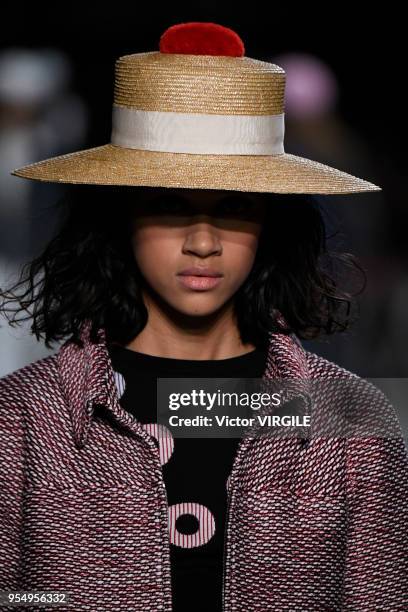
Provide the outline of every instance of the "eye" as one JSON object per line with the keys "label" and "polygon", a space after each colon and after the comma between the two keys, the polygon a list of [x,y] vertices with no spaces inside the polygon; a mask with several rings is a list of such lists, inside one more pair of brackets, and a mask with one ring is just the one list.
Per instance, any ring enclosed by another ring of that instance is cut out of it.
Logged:
{"label": "eye", "polygon": [[153,209],[159,213],[165,213],[174,214],[184,212],[186,209],[186,204],[181,199],[175,198],[165,197],[167,198],[158,198],[153,201]]}
{"label": "eye", "polygon": [[228,198],[221,203],[220,208],[221,213],[230,214],[245,214],[251,210],[252,206],[252,202],[246,199],[240,198]]}

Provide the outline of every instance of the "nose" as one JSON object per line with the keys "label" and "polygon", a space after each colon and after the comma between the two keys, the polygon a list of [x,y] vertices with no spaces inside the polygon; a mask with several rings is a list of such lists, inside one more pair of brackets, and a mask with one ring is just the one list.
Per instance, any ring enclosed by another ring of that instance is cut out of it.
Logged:
{"label": "nose", "polygon": [[[216,254],[220,254],[222,251],[221,243],[215,227],[210,223],[203,220],[198,220],[190,224],[186,229],[187,234],[183,246],[183,254],[194,254],[203,257]],[[206,215],[197,215],[197,218],[203,219],[209,217]]]}

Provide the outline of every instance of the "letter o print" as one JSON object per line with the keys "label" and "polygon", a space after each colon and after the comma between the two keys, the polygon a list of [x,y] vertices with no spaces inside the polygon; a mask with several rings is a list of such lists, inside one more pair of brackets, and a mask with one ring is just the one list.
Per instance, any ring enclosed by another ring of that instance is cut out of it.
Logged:
{"label": "letter o print", "polygon": [[155,423],[148,423],[146,424],[142,424],[142,427],[152,436],[156,439],[159,445],[159,451],[161,466],[168,462],[173,453],[174,449],[174,438],[172,434],[168,428],[161,424]]}
{"label": "letter o print", "polygon": [[[200,546],[207,543],[213,536],[215,532],[215,521],[212,512],[206,507],[200,504],[192,502],[185,502],[169,506],[169,530],[170,542],[175,545],[184,548],[192,548]],[[196,532],[189,534],[182,533],[177,529],[176,524],[177,519],[184,515],[193,515],[198,521],[199,526]]]}
{"label": "letter o print", "polygon": [[126,388],[126,383],[123,375],[119,372],[115,370],[114,371],[114,378],[117,390],[118,395],[118,399],[120,399],[124,393]]}

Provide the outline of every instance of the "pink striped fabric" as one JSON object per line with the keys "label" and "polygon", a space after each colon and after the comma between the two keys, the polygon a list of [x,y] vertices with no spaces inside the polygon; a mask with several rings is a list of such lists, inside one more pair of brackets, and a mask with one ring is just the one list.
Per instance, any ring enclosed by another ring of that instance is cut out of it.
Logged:
{"label": "pink striped fabric", "polygon": [[[153,433],[121,407],[103,329],[99,330],[97,344],[90,342],[88,321],[81,327],[82,348],[68,341],[56,353],[0,378],[0,589],[68,591],[72,599],[59,610],[171,612],[170,538],[178,537],[174,529],[178,510],[174,507],[170,516],[162,474],[162,464],[170,450],[160,453]],[[310,393],[307,379],[348,377],[350,394],[333,394],[328,403],[314,390],[312,400],[314,419],[327,412],[347,409],[358,434],[351,439],[312,438],[308,446],[296,438],[279,439],[244,437],[239,444],[228,483],[228,508],[223,583],[223,610],[230,612],[380,612],[400,612],[408,610],[407,531],[408,505],[408,457],[395,411],[380,390],[339,366],[305,350],[293,335],[270,334],[268,358],[264,377],[295,377],[306,381],[304,391]],[[358,435],[360,415],[368,410],[372,418],[390,425],[390,437],[365,439]],[[199,504],[190,504],[191,513],[200,513]],[[207,534],[211,529],[211,516],[206,516]],[[28,610],[43,610],[32,605]]]}
{"label": "pink striped fabric", "polygon": [[[193,548],[207,543],[213,535],[215,531],[215,520],[210,510],[206,507],[200,504],[193,502],[184,502],[173,505],[169,507],[169,535],[171,543],[186,548]],[[180,532],[177,528],[176,522],[178,517],[186,514],[194,516],[198,520],[200,527],[197,531],[192,534],[187,534]]]}

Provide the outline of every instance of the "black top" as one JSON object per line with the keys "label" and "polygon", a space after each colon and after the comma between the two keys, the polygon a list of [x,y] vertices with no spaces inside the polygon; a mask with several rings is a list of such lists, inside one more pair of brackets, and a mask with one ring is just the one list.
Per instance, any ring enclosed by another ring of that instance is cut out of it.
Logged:
{"label": "black top", "polygon": [[[169,507],[169,531],[170,537],[173,607],[173,612],[217,612],[222,610],[223,553],[226,510],[226,483],[240,438],[175,438],[170,434],[172,444],[160,445],[162,466]],[[153,436],[156,432],[149,424],[157,423],[156,392],[156,377],[181,378],[262,378],[266,365],[266,350],[257,349],[240,356],[219,360],[188,360],[153,356],[128,349],[118,345],[108,345],[122,406],[137,418]]]}

